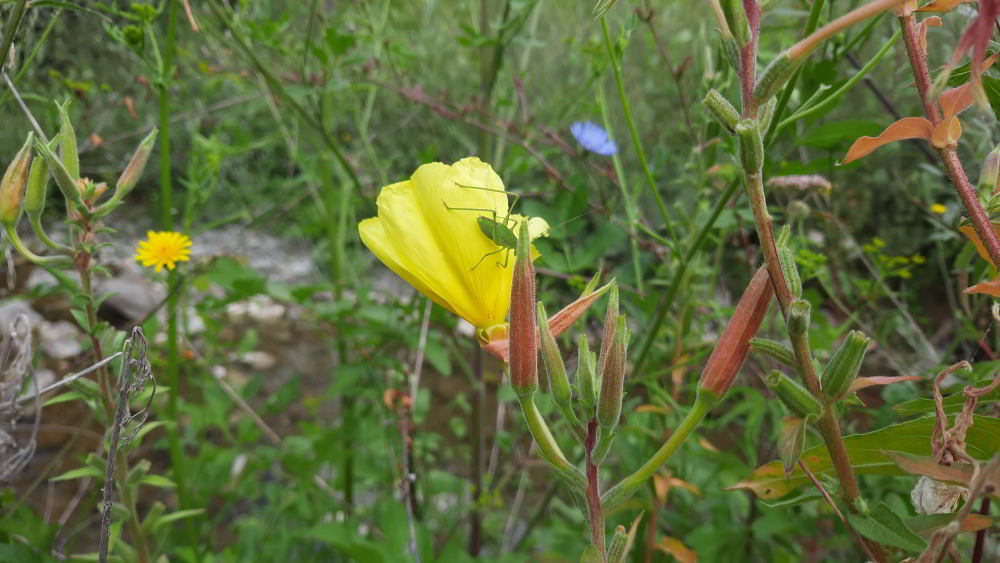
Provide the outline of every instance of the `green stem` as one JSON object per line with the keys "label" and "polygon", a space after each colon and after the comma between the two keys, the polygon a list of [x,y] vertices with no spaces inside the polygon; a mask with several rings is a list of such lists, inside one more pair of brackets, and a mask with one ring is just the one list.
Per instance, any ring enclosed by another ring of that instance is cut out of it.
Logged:
{"label": "green stem", "polygon": [[541,457],[558,473],[582,494],[586,488],[586,479],[583,473],[566,459],[537,408],[531,394],[517,397],[528,428],[537,445]]}
{"label": "green stem", "polygon": [[18,27],[26,6],[26,0],[18,0],[12,9],[6,25],[4,29],[2,43],[0,43],[0,70],[6,65],[8,54]]}
{"label": "green stem", "polygon": [[650,459],[638,469],[602,495],[601,502],[605,512],[611,512],[629,497],[666,462],[697,426],[710,409],[719,401],[719,397],[705,391],[699,390],[693,405],[678,427],[672,433],[668,439]]}
{"label": "green stem", "polygon": [[36,215],[34,216],[29,216],[29,222],[37,238],[49,248],[63,253],[72,254],[73,249],[68,246],[64,245],[53,240],[47,235],[41,222],[41,215]]}
{"label": "green stem", "polygon": [[[776,133],[776,126],[788,104],[802,70],[801,65],[792,76],[780,95],[773,114],[769,128],[764,137],[764,143],[766,147]],[[825,0],[814,0],[810,12],[805,29],[805,35],[808,36],[816,29]]]}
{"label": "green stem", "polygon": [[602,16],[601,21],[604,41],[613,71],[618,92],[623,111],[631,137],[639,158],[649,190],[653,196],[658,208],[666,229],[672,240],[676,240],[667,209],[660,195],[655,182],[653,178],[634,123],[628,99],[625,92],[620,63],[614,52],[606,17]]}
{"label": "green stem", "polygon": [[557,402],[557,406],[569,423],[572,430],[582,443],[586,440],[586,432],[574,411],[570,402],[559,404]]}
{"label": "green stem", "polygon": [[17,252],[33,263],[40,265],[68,264],[68,257],[64,256],[39,256],[28,249],[21,240],[16,230],[12,224],[8,224],[3,226],[8,239]]}
{"label": "green stem", "polygon": [[677,265],[672,279],[664,296],[658,305],[655,318],[649,330],[635,362],[632,374],[639,374],[650,352],[667,314],[678,291],[685,273],[694,255],[700,248],[723,210],[741,185],[739,180],[733,180],[717,201],[709,217],[696,236],[693,242]]}

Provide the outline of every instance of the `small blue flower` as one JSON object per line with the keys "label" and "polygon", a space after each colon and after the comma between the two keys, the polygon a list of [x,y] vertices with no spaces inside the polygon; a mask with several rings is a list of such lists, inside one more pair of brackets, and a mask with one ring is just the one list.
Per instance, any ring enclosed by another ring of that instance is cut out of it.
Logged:
{"label": "small blue flower", "polygon": [[570,131],[580,145],[585,149],[600,155],[609,156],[617,153],[617,147],[615,143],[604,129],[598,125],[590,121],[574,122],[570,127]]}

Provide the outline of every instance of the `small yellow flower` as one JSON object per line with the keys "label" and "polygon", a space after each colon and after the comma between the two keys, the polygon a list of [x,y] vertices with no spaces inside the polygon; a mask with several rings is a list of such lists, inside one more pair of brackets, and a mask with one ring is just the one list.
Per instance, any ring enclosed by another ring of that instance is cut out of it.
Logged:
{"label": "small yellow flower", "polygon": [[948,207],[939,203],[935,203],[930,206],[930,211],[935,214],[939,215],[943,215],[948,212]]}
{"label": "small yellow flower", "polygon": [[[485,340],[504,323],[509,307],[515,259],[512,250],[503,249],[483,234],[477,222],[478,217],[494,218],[502,223],[508,214],[508,199],[501,179],[488,164],[470,156],[451,165],[436,162],[420,166],[408,180],[383,187],[377,199],[378,216],[360,221],[358,227],[361,240],[386,266],[431,300],[477,327],[480,338]],[[542,218],[530,218],[528,223],[532,239],[544,234],[549,227]],[[522,216],[510,215],[509,227],[516,235]]]}
{"label": "small yellow flower", "polygon": [[916,264],[921,264],[925,263],[926,259],[922,255],[918,254],[914,254],[911,258],[912,262]]}
{"label": "small yellow flower", "polygon": [[155,266],[156,272],[160,272],[164,266],[169,270],[175,269],[176,262],[189,261],[192,242],[188,236],[181,233],[166,231],[157,232],[147,231],[147,239],[138,243],[135,259],[145,267]]}
{"label": "small yellow flower", "polygon": [[872,239],[872,243],[874,247],[879,249],[885,247],[886,245],[885,241],[880,237],[873,237]]}

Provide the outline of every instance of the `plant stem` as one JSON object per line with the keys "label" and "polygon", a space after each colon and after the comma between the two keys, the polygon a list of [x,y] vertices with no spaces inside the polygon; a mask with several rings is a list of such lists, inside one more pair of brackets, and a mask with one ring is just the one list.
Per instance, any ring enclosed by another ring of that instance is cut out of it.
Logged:
{"label": "plant stem", "polygon": [[596,443],[598,426],[596,419],[591,419],[588,424],[587,438],[585,443],[587,484],[586,497],[592,544],[598,550],[603,560],[607,560],[605,545],[604,520],[599,489],[598,468],[592,457],[592,452]]}
{"label": "plant stem", "polygon": [[[937,150],[945,170],[964,206],[974,227],[994,266],[1000,265],[1000,241],[980,203],[976,189],[970,183],[955,147],[947,146]],[[931,98],[932,84],[927,63],[927,54],[920,44],[917,24],[913,16],[909,14],[898,18],[914,78],[917,91],[926,116],[933,125],[937,125],[942,119],[941,111],[936,102]]]}
{"label": "plant stem", "polygon": [[[798,79],[801,73],[802,67],[800,66],[791,77],[779,97],[768,130],[764,136],[764,146],[768,146],[770,140],[777,134],[776,127],[782,116],[793,93]],[[805,28],[805,35],[808,36],[816,29],[825,0],[814,0],[812,4]]]}
{"label": "plant stem", "polygon": [[614,51],[608,26],[605,15],[601,19],[604,42],[613,71],[620,101],[627,125],[644,174],[647,185],[656,203],[665,227],[670,237],[676,242],[676,238],[671,225],[669,214],[653,178],[633,119],[627,95],[626,95],[623,82],[620,62]]}
{"label": "plant stem", "polygon": [[785,52],[793,60],[798,60],[806,56],[827,38],[861,21],[902,4],[909,0],[875,0],[853,10],[829,23],[792,46]]}
{"label": "plant stem", "polygon": [[525,421],[533,438],[538,446],[539,455],[577,492],[583,492],[586,487],[586,479],[582,472],[567,460],[555,440],[535,404],[531,394],[518,397]]}
{"label": "plant stem", "polygon": [[710,409],[718,402],[719,398],[709,393],[699,391],[691,408],[680,424],[673,432],[667,440],[651,458],[638,469],[602,495],[601,499],[605,512],[611,512],[623,502],[664,464],[697,426]]}

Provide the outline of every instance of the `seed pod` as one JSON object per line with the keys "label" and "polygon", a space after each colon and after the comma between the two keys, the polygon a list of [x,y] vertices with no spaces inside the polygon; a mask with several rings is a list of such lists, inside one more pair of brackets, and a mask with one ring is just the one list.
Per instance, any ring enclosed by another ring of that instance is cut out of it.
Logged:
{"label": "seed pod", "polygon": [[577,380],[580,391],[580,401],[586,414],[585,418],[587,422],[594,417],[597,400],[596,361],[596,354],[590,351],[588,340],[585,334],[581,334],[579,338],[578,354]]}
{"label": "seed pod", "polygon": [[766,355],[788,367],[795,368],[797,364],[793,351],[787,346],[779,342],[765,338],[755,337],[750,342],[750,350],[757,354]]}
{"label": "seed pod", "polygon": [[608,557],[607,559],[609,563],[624,563],[627,553],[626,551],[628,539],[628,535],[624,526],[618,525],[615,530],[608,548]]}
{"label": "seed pod", "polygon": [[777,247],[780,264],[786,282],[793,297],[797,299],[801,297],[802,293],[802,285],[795,258],[795,253],[787,244]]}
{"label": "seed pod", "polygon": [[764,150],[758,125],[753,119],[743,119],[736,126],[735,131],[739,138],[740,156],[741,164],[746,172],[751,173],[757,173],[761,171],[764,163]]}
{"label": "seed pod", "polygon": [[68,114],[69,103],[68,99],[65,103],[57,105],[60,116],[61,124],[59,135],[59,140],[60,157],[64,166],[74,180],[79,178],[79,159],[76,134]]}
{"label": "seed pod", "polygon": [[571,398],[570,386],[564,363],[556,341],[550,330],[547,316],[543,304],[539,301],[537,305],[537,314],[541,347],[541,353],[543,361],[550,384],[551,392],[556,403],[562,405],[568,405]]}
{"label": "seed pod", "polygon": [[798,68],[801,61],[792,59],[787,51],[779,54],[760,74],[754,87],[753,97],[758,106],[763,104],[776,94],[788,81]]}
{"label": "seed pod", "polygon": [[742,0],[722,0],[722,8],[729,28],[737,42],[742,47],[748,45],[751,38],[751,31]]}
{"label": "seed pod", "polygon": [[777,97],[772,97],[769,101],[759,108],[757,118],[760,130],[765,136],[770,127],[773,118],[777,103]]}
{"label": "seed pod", "polygon": [[155,144],[158,132],[158,130],[154,128],[141,142],[133,154],[128,164],[118,180],[115,188],[114,199],[119,200],[133,189],[142,173]]}
{"label": "seed pod", "polygon": [[796,336],[803,336],[807,334],[809,328],[811,307],[808,301],[801,299],[796,299],[789,305],[787,323],[789,334]]}
{"label": "seed pod", "polygon": [[799,417],[804,418],[808,416],[819,417],[822,411],[822,405],[809,391],[778,370],[772,370],[765,380],[766,385],[792,413]]}
{"label": "seed pod", "polygon": [[711,354],[701,375],[698,388],[698,392],[706,392],[719,400],[732,385],[750,349],[750,341],[756,333],[765,316],[773,294],[767,269],[762,266],[754,275],[740,299],[734,312]]}
{"label": "seed pod", "polygon": [[852,330],[834,353],[822,375],[821,383],[824,394],[834,400],[838,400],[846,395],[857,376],[870,343],[869,339],[861,331]]}
{"label": "seed pod", "polygon": [[32,155],[33,133],[29,133],[26,140],[7,168],[0,182],[0,223],[9,226],[15,225],[20,216],[21,210],[21,204],[24,194],[31,166]]}
{"label": "seed pod", "polygon": [[35,158],[32,162],[29,173],[28,181],[22,206],[26,214],[31,218],[35,218],[39,217],[44,209],[47,192],[47,186],[49,175],[47,163],[44,158]]}
{"label": "seed pod", "polygon": [[601,376],[601,387],[597,412],[597,417],[603,432],[610,433],[617,426],[621,413],[623,394],[623,385],[626,368],[626,358],[629,333],[624,314],[617,317],[613,342],[608,353],[608,359],[604,364]]}
{"label": "seed pod", "polygon": [[711,89],[706,95],[702,102],[717,121],[731,133],[733,133],[737,124],[741,118],[739,113],[726,98],[721,95],[716,89]]}
{"label": "seed pod", "polygon": [[512,285],[510,315],[510,356],[511,386],[519,397],[530,396],[538,387],[537,367],[538,355],[538,342],[536,329],[535,296],[535,279],[532,262],[527,221],[521,221]]}

